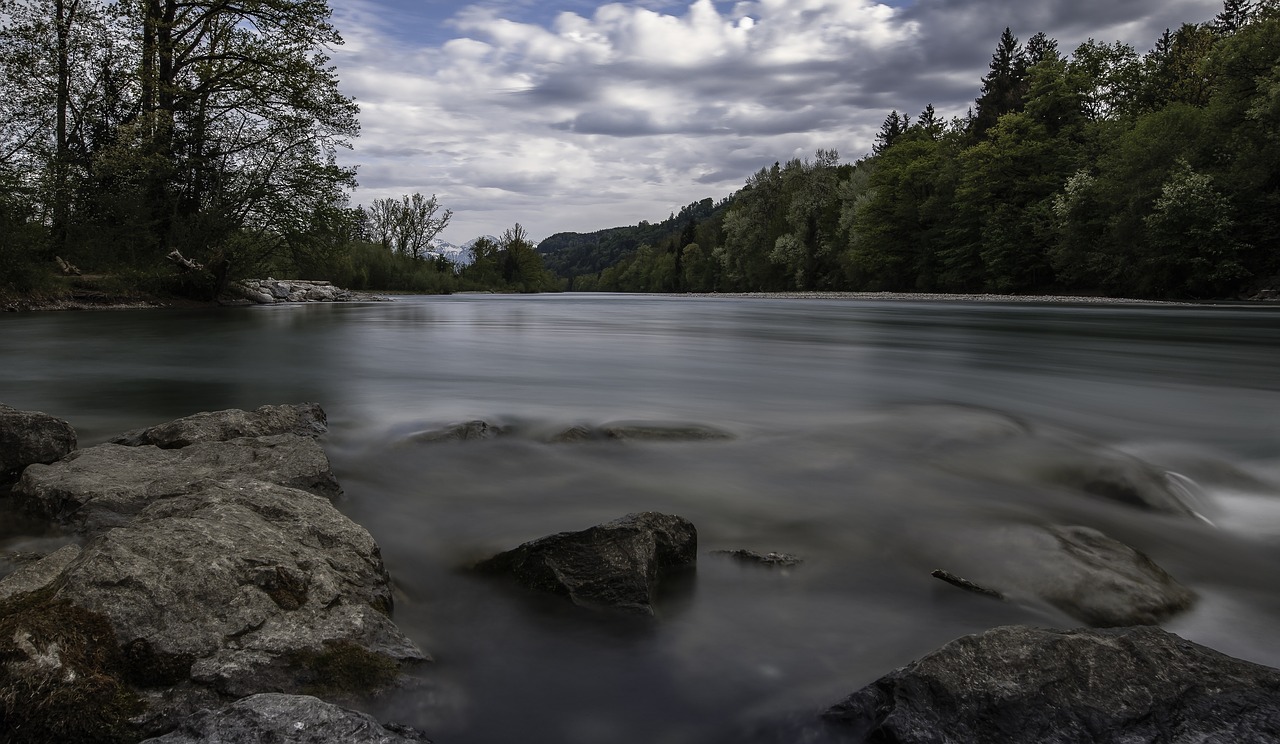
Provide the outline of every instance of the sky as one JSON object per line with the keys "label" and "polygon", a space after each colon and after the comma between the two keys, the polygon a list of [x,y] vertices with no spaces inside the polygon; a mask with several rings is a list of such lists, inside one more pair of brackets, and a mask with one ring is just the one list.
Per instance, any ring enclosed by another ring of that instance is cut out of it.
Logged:
{"label": "sky", "polygon": [[847,163],[865,156],[890,109],[916,116],[930,102],[945,117],[963,115],[976,97],[1002,30],[1008,25],[1022,42],[1040,30],[1057,39],[1064,54],[1086,39],[1127,42],[1145,53],[1165,28],[1209,20],[1222,8],[1221,0],[777,0],[650,0],[621,3],[569,0],[332,0],[333,21],[346,43],[330,51],[344,92],[360,104],[362,132],[339,162],[359,167],[355,204],[417,192],[435,196],[454,216],[441,237],[456,244],[521,223],[536,241],[562,231],[582,232],[663,219],[690,202],[727,197],[762,167],[834,148]]}

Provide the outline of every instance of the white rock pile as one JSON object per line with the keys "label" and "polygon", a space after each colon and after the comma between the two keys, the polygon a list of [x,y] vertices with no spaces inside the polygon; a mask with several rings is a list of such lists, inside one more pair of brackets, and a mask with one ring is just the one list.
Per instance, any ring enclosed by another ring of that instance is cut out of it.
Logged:
{"label": "white rock pile", "polygon": [[242,297],[257,304],[316,302],[378,301],[384,298],[340,288],[327,281],[303,280],[279,280],[272,278],[264,279],[247,279],[233,285],[233,289]]}

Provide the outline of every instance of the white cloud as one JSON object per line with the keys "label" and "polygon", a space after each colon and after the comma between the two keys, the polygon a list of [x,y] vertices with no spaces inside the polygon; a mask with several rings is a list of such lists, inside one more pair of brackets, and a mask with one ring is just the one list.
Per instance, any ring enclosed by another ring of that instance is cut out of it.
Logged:
{"label": "white cloud", "polygon": [[359,201],[417,191],[436,194],[456,215],[446,237],[460,241],[522,222],[537,239],[561,230],[584,231],[654,219],[698,198],[727,196],[760,166],[833,146],[852,158],[863,154],[889,108],[917,110],[932,101],[943,112],[961,112],[973,96],[1002,27],[1012,25],[1024,38],[1036,30],[1075,32],[1063,49],[1089,35],[1107,39],[1110,31],[1154,36],[1167,24],[1200,19],[1211,0],[1081,0],[1099,17],[1098,29],[1081,32],[1082,16],[1063,3],[1008,0],[921,0],[901,9],[864,0],[754,0],[722,11],[710,0],[605,4],[583,13],[561,12],[545,26],[517,20],[510,3],[468,6],[448,21],[457,37],[437,46],[415,47],[391,30],[395,20],[373,0],[344,2],[335,21],[349,43],[334,54],[344,88],[361,102],[363,133],[349,159],[361,164]]}

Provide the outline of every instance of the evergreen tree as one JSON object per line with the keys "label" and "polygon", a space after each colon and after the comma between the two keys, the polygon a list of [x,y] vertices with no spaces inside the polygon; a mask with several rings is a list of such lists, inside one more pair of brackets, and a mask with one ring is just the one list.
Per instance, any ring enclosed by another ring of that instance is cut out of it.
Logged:
{"label": "evergreen tree", "polygon": [[1214,31],[1221,36],[1229,36],[1244,27],[1249,21],[1253,11],[1254,3],[1249,0],[1225,0],[1223,10],[1217,14],[1210,25]]}
{"label": "evergreen tree", "polygon": [[926,106],[917,119],[917,126],[924,135],[931,139],[937,140],[942,134],[944,129],[943,123],[938,117],[932,102]]}
{"label": "evergreen tree", "polygon": [[905,113],[900,115],[897,110],[893,110],[887,115],[876,136],[873,148],[873,153],[878,154],[892,146],[909,128],[911,121]]}
{"label": "evergreen tree", "polygon": [[1021,85],[1026,64],[1023,50],[1010,28],[1006,26],[989,65],[989,72],[982,80],[981,94],[976,103],[977,109],[973,124],[975,136],[981,137],[996,124],[1001,115],[1021,110]]}

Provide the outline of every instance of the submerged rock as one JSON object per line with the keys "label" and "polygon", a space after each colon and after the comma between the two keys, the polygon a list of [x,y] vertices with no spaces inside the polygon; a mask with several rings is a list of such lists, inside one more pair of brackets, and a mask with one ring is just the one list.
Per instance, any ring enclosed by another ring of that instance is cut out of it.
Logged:
{"label": "submerged rock", "polygon": [[[124,526],[107,531],[55,566],[56,571],[36,571],[61,551],[30,568],[42,580],[30,583],[37,591],[8,599],[43,595],[36,607],[70,607],[110,627],[110,635],[97,637],[104,653],[122,658],[127,674],[120,679],[147,701],[146,721],[161,721],[188,713],[212,699],[228,700],[263,691],[362,693],[395,684],[404,670],[428,658],[389,620],[392,601],[389,579],[376,545],[368,532],[338,512],[327,500],[298,490],[259,481],[244,479],[201,484],[190,492],[149,505]],[[1,589],[18,578],[16,574],[0,582]]]}
{"label": "submerged rock", "polygon": [[405,727],[384,726],[368,715],[336,706],[310,696],[265,693],[244,698],[221,710],[205,710],[187,719],[175,730],[163,736],[147,740],[142,744],[260,744],[267,741],[276,744],[406,744],[429,741],[422,733]]}
{"label": "submerged rock", "polygon": [[438,429],[421,432],[411,436],[410,441],[421,443],[433,443],[451,441],[468,441],[492,439],[506,434],[506,428],[480,420],[474,420],[451,425]]}
{"label": "submerged rock", "polygon": [[290,434],[272,436],[200,442],[178,449],[163,449],[153,446],[127,446],[108,443],[77,451],[55,464],[29,466],[12,492],[26,511],[90,533],[125,524],[133,516],[152,503],[202,488],[205,481],[247,477],[309,492],[327,498],[337,498],[342,493],[324,450],[314,439]]}
{"label": "submerged rock", "polygon": [[794,567],[803,563],[803,559],[791,554],[772,552],[764,554],[744,549],[711,551],[715,554],[728,556],[741,563],[747,563],[769,567]]}
{"label": "submerged rock", "polygon": [[706,441],[733,439],[733,434],[711,426],[687,423],[637,422],[619,422],[600,425],[579,424],[563,429],[550,431],[544,426],[521,423],[505,425],[477,419],[419,432],[410,436],[409,441],[420,443],[487,440],[502,438],[532,439],[540,442],[556,444],[598,441],[643,441],[666,442]]}
{"label": "submerged rock", "polygon": [[602,425],[599,430],[604,438],[617,440],[640,441],[695,441],[726,440],[735,438],[731,433],[714,427],[704,425],[681,423],[618,422]]}
{"label": "submerged rock", "polygon": [[1022,483],[1066,490],[1147,510],[1183,516],[1195,516],[1197,495],[1189,491],[1195,487],[1183,479],[1174,478],[1164,471],[1128,454],[1072,436],[1032,430],[1025,436],[1015,436],[977,445],[954,447],[936,454],[933,461],[947,470],[1013,483]]}
{"label": "submerged rock", "polygon": [[1280,740],[1280,670],[1237,660],[1154,627],[1063,631],[1014,626],[1000,628],[959,639],[860,690],[826,712],[825,719],[844,728],[858,741],[893,742],[897,744],[992,744],[1034,742],[1049,744],[1156,742],[1255,742]]}
{"label": "submerged rock", "polygon": [[528,588],[567,596],[579,606],[605,608],[634,614],[653,615],[654,589],[664,574],[693,567],[696,561],[697,535],[695,525],[681,517],[651,512],[628,514],[622,518],[578,532],[564,532],[527,543],[482,562],[476,569],[487,573],[511,575]]}
{"label": "submerged rock", "polygon": [[1014,525],[982,532],[973,540],[988,554],[984,560],[974,557],[978,549],[966,548],[952,560],[966,564],[962,579],[948,571],[935,571],[934,576],[962,588],[1015,602],[1030,600],[1044,602],[1080,621],[1095,627],[1110,627],[1156,624],[1191,606],[1196,596],[1139,551],[1090,528],[1078,526],[1050,526]]}
{"label": "submerged rock", "polygon": [[112,443],[130,446],[154,445],[163,449],[183,448],[199,442],[220,442],[243,437],[259,437],[283,434],[317,437],[327,432],[327,415],[316,402],[286,405],[264,405],[251,412],[237,409],[199,413],[145,429],[135,430],[108,440]]}
{"label": "submerged rock", "polygon": [[57,461],[75,449],[77,442],[76,432],[68,422],[41,412],[18,410],[0,403],[0,483],[11,480],[29,465],[38,463],[45,464]]}

